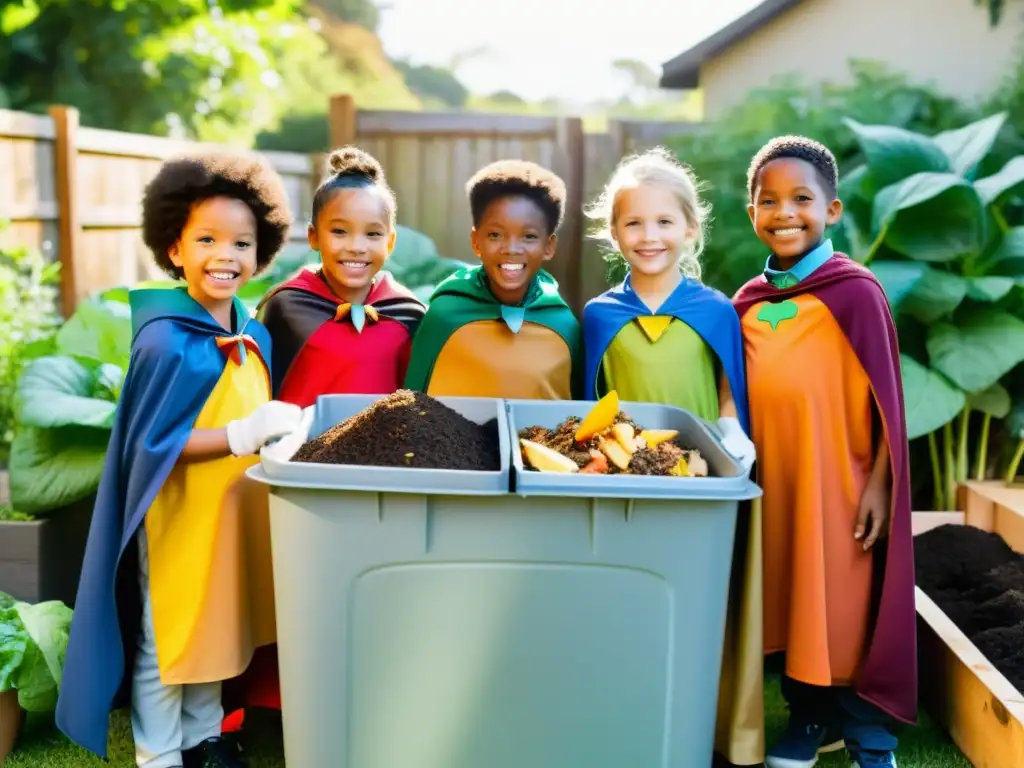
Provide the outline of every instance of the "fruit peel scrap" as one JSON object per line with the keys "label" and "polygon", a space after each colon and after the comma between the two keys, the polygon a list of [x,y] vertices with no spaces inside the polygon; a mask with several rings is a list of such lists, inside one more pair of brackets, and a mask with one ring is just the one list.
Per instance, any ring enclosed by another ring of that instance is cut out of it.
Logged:
{"label": "fruit peel scrap", "polygon": [[675,439],[679,434],[678,430],[666,429],[646,429],[641,431],[639,437],[645,441],[647,448],[653,448],[662,443]]}
{"label": "fruit peel scrap", "polygon": [[577,473],[580,469],[573,460],[546,446],[536,442],[524,439],[520,439],[523,456],[533,468],[543,472],[570,473]]}
{"label": "fruit peel scrap", "polygon": [[616,391],[612,390],[599,400],[582,421],[575,434],[575,441],[582,443],[610,429],[614,423],[619,413],[619,399]]}

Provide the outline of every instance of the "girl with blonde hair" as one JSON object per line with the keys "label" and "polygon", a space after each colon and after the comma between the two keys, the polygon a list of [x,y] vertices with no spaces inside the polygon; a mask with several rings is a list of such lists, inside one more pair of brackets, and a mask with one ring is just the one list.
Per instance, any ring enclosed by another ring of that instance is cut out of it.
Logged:
{"label": "girl with blonde hair", "polygon": [[[748,472],[756,456],[750,439],[743,342],[738,317],[728,297],[702,283],[700,259],[711,208],[701,200],[699,180],[662,147],[624,158],[587,214],[599,224],[595,234],[619,252],[629,268],[623,282],[587,303],[583,315],[586,398],[593,400],[614,389],[622,400],[659,403],[681,407],[719,429],[724,446]],[[755,502],[749,515],[742,515],[738,525],[718,703],[716,748],[730,763],[742,765],[760,764],[764,758],[759,509]]]}

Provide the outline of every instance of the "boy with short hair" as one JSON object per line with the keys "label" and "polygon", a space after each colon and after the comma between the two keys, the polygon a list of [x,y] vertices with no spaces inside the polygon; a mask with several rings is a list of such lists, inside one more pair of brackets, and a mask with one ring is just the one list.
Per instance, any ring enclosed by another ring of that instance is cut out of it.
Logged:
{"label": "boy with short hair", "polygon": [[471,243],[482,265],[458,271],[438,286],[414,339],[405,387],[433,395],[544,399],[570,399],[577,393],[578,365],[581,342],[579,323],[559,293],[556,280],[541,267],[555,255],[558,229],[564,216],[565,183],[554,173],[532,162],[505,160],[484,167],[466,184],[473,220]]}
{"label": "boy with short hair", "polygon": [[893,768],[897,741],[887,727],[890,717],[912,724],[916,719],[916,656],[913,555],[910,525],[909,465],[897,335],[883,288],[867,268],[834,251],[823,230],[839,221],[842,212],[835,159],[826,147],[807,138],[788,136],[773,139],[755,156],[749,170],[749,215],[757,236],[770,251],[764,272],[750,281],[733,297],[745,338],[748,390],[759,483],[763,488],[764,644],[766,653],[786,652],[783,691],[790,708],[789,727],[764,761],[771,768],[812,768],[820,750],[840,732],[859,768]]}
{"label": "boy with short hair", "polygon": [[243,477],[262,445],[299,427],[300,407],[271,400],[269,335],[235,296],[252,275],[269,266],[287,236],[292,221],[281,180],[268,165],[251,156],[214,154],[167,161],[147,187],[143,203],[143,237],[161,268],[185,282],[181,287],[142,287],[130,293],[133,335],[130,361],[112,431],[85,556],[56,714],[59,729],[85,748],[105,757],[109,714],[120,695],[130,698],[137,765],[147,768],[236,768],[244,765],[238,751],[221,739],[221,682],[244,672],[256,648],[276,640],[266,492]]}

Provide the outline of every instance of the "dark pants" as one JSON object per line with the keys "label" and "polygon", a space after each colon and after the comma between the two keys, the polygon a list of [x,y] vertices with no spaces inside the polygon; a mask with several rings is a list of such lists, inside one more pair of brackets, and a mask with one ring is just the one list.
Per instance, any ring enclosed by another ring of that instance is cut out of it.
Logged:
{"label": "dark pants", "polygon": [[895,736],[889,729],[890,718],[883,711],[856,695],[852,687],[829,687],[815,686],[794,680],[784,675],[782,679],[782,693],[789,706],[792,717],[800,722],[826,726],[840,726],[848,751],[894,752],[898,742]]}

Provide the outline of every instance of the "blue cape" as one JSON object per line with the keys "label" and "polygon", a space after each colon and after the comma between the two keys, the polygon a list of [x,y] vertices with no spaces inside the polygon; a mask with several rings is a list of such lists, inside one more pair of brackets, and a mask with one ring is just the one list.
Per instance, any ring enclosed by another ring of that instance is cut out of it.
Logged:
{"label": "blue cape", "polygon": [[[86,548],[56,712],[56,724],[72,741],[106,758],[109,713],[128,688],[121,688],[129,680],[141,618],[134,535],[189,439],[195,421],[224,370],[230,347],[219,349],[216,338],[233,336],[181,287],[138,289],[130,293],[133,333],[131,355],[105,459]],[[234,307],[237,332],[253,338],[264,361],[271,360],[269,335],[236,298]]]}
{"label": "blue cape", "polygon": [[597,400],[597,381],[604,355],[614,338],[624,326],[639,316],[671,316],[690,326],[708,345],[718,358],[729,382],[736,405],[739,423],[749,435],[749,422],[743,341],[738,316],[729,299],[723,294],[696,281],[685,279],[665,301],[657,312],[652,312],[635,293],[628,275],[624,282],[587,303],[582,314],[585,352],[585,397],[589,400]]}

